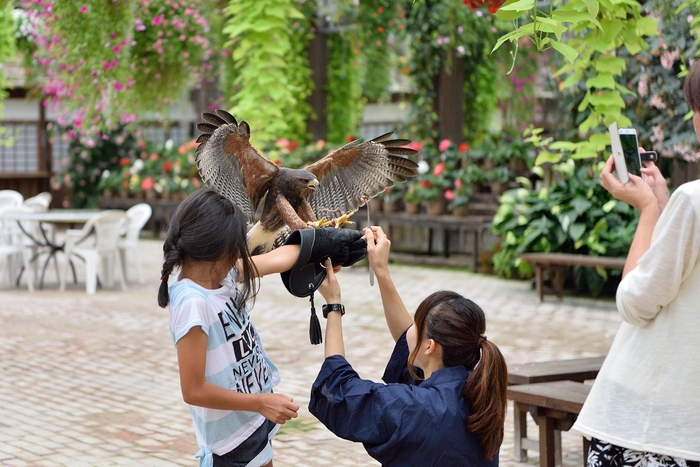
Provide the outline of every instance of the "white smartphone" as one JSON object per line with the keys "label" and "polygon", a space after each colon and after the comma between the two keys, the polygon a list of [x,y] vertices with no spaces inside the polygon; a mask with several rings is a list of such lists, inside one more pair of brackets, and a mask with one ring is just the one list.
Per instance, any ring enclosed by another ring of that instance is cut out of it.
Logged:
{"label": "white smartphone", "polygon": [[624,184],[629,183],[629,178],[627,170],[618,129],[617,123],[613,122],[609,127],[609,131],[611,142],[611,146],[615,164],[615,170],[618,180]]}
{"label": "white smartphone", "polygon": [[618,130],[626,167],[628,173],[642,177],[641,170],[642,165],[639,150],[639,146],[637,132],[634,128],[621,128]]}
{"label": "white smartphone", "polygon": [[629,174],[631,173],[641,177],[641,161],[636,129],[630,128],[618,128],[617,123],[613,122],[609,127],[612,151],[615,163],[615,170],[620,181],[625,184],[629,182]]}

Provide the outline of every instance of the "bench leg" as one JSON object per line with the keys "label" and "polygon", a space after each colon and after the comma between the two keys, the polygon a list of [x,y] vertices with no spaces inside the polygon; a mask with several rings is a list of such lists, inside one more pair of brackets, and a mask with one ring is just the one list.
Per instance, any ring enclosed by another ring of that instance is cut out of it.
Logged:
{"label": "bench leg", "polygon": [[563,295],[564,281],[565,271],[566,267],[558,265],[554,266],[553,264],[552,268],[554,271],[553,285],[557,296],[560,300],[563,299]]}
{"label": "bench leg", "polygon": [[590,446],[590,440],[585,437],[583,437],[583,467],[587,467],[587,462],[588,454]]}
{"label": "bench leg", "polygon": [[556,467],[555,433],[554,424],[555,424],[555,420],[549,417],[543,416],[538,416],[539,434],[539,442],[540,450],[539,454],[540,458],[540,467]]}
{"label": "bench leg", "polygon": [[527,450],[523,445],[523,439],[527,437],[527,414],[529,409],[529,405],[514,402],[514,460],[518,462],[523,462],[527,461]]}
{"label": "bench leg", "polygon": [[543,302],[544,292],[544,287],[543,266],[539,264],[535,265],[536,285],[536,290],[538,298],[540,303]]}

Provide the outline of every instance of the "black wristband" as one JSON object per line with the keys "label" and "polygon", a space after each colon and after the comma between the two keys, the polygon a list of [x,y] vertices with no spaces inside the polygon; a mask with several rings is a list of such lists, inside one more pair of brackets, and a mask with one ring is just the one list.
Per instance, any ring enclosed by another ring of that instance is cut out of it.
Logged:
{"label": "black wristband", "polygon": [[327,318],[328,313],[332,311],[339,311],[341,312],[341,316],[345,314],[345,309],[343,305],[341,304],[324,304],[322,307],[323,318]]}

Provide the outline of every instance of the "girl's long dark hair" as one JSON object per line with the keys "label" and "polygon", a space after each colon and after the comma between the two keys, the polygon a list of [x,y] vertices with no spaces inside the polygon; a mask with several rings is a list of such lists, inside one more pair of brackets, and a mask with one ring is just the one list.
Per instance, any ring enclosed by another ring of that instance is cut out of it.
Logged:
{"label": "girl's long dark hair", "polygon": [[230,259],[232,266],[241,258],[242,271],[238,271],[243,278],[241,292],[244,300],[254,299],[258,289],[257,272],[248,252],[246,234],[246,215],[229,200],[211,189],[200,189],[187,197],[177,208],[169,225],[165,242],[163,246],[164,261],[161,273],[161,282],[158,294],[158,303],[162,308],[169,304],[168,279],[174,268],[180,266],[189,261],[214,262],[226,257]]}
{"label": "girl's long dark hair", "polygon": [[412,368],[423,338],[432,339],[441,345],[443,350],[443,363],[445,367],[464,366],[470,373],[462,392],[463,397],[470,405],[471,413],[466,420],[467,429],[478,436],[487,458],[492,459],[499,449],[502,442],[506,412],[506,393],[508,381],[507,366],[505,360],[497,346],[489,341],[484,334],[486,329],[486,318],[481,308],[472,301],[455,292],[447,291],[438,291],[427,297],[419,306],[414,316],[417,335],[417,343],[409,358],[409,372],[416,378]]}

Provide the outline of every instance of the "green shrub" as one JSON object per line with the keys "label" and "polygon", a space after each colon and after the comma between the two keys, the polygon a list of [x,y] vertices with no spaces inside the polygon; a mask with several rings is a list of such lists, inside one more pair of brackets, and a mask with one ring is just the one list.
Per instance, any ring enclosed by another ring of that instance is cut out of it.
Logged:
{"label": "green shrub", "polygon": [[[607,191],[600,186],[598,175],[600,165],[594,166],[589,163],[575,169],[572,174],[550,188],[531,190],[524,188],[510,190],[502,195],[499,208],[493,220],[493,232],[501,237],[498,249],[493,256],[494,270],[499,276],[510,278],[532,278],[532,268],[518,257],[524,252],[556,252],[586,254],[596,256],[626,256],[638,221],[638,212],[627,204],[613,199]],[[604,268],[575,268],[573,278],[577,291],[597,295],[619,281],[620,271],[607,272]]]}

